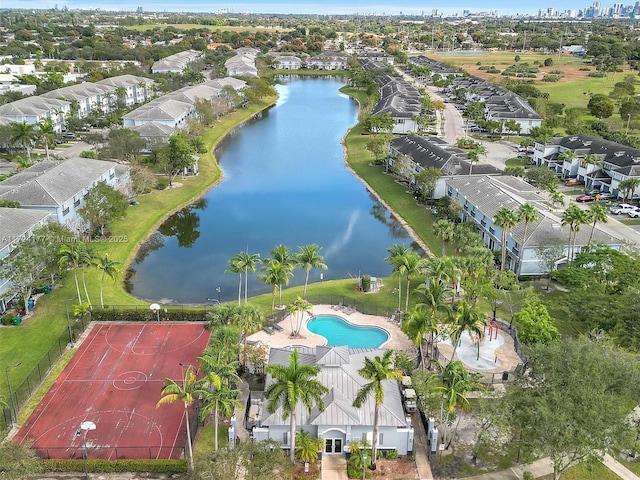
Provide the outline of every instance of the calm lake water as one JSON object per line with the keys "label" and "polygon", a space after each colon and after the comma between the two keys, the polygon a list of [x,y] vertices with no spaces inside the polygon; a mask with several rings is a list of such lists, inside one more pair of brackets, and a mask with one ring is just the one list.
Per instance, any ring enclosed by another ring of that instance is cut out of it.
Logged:
{"label": "calm lake water", "polygon": [[[222,301],[237,299],[238,275],[227,273],[229,259],[239,252],[259,253],[263,259],[270,256],[269,250],[279,244],[287,245],[294,253],[300,246],[314,243],[322,247],[326,271],[310,271],[310,283],[325,280],[357,277],[359,273],[382,277],[390,276],[391,268],[384,260],[387,248],[396,244],[413,245],[412,240],[404,229],[345,166],[341,140],[357,119],[357,103],[338,91],[344,82],[336,78],[298,78],[285,81],[277,87],[280,97],[277,104],[259,118],[240,128],[218,147],[217,156],[224,174],[224,180],[201,199],[168,219],[141,248],[130,279],[130,291],[139,298],[184,303],[204,303],[207,298],[218,298]],[[269,292],[272,288],[256,278],[257,273],[249,275],[249,296]],[[304,284],[304,271],[297,271],[289,285]],[[308,293],[313,294],[312,284]]]}

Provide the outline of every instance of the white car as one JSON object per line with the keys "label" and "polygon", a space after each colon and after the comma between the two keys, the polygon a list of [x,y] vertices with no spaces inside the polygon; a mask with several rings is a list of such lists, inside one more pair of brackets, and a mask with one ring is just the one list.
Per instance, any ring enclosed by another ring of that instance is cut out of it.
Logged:
{"label": "white car", "polygon": [[632,218],[640,218],[640,208],[636,207],[633,211],[628,212],[628,216]]}
{"label": "white car", "polygon": [[628,214],[638,209],[634,206],[629,204],[623,204],[625,203],[611,207],[609,212],[615,215]]}

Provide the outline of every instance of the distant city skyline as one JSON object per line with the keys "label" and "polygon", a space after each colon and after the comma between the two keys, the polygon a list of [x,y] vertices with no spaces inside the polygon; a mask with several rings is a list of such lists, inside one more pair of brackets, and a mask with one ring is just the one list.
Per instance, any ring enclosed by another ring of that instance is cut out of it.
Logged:
{"label": "distant city skyline", "polygon": [[[36,3],[31,0],[4,0],[0,6],[4,8],[37,9],[67,8],[72,9],[92,9],[99,8],[105,10],[135,11],[139,5],[146,12],[216,12],[223,11],[239,13],[312,14],[361,14],[365,13],[399,15],[423,15],[430,16],[434,10],[444,15],[462,14],[465,9],[473,13],[497,11],[498,15],[512,15],[521,14],[536,15],[539,10],[546,11],[551,8],[556,12],[563,12],[567,10],[583,10],[593,5],[594,2],[578,0],[552,0],[543,4],[531,5],[526,8],[521,5],[515,6],[513,0],[488,0],[480,6],[472,0],[450,0],[439,5],[417,0],[403,0],[398,4],[394,4],[387,0],[374,0],[358,1],[345,4],[344,0],[327,0],[323,2],[299,0],[283,0],[275,2],[237,1],[222,3],[194,0],[179,2],[164,0],[135,2],[120,0],[42,0]],[[611,7],[615,4],[635,5],[635,2],[600,1],[601,8]]]}

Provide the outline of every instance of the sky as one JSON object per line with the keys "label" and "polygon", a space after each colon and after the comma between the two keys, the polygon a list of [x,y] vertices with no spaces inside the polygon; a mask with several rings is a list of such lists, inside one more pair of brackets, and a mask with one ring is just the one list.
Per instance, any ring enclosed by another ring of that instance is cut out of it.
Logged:
{"label": "sky", "polygon": [[[497,10],[500,15],[525,14],[535,14],[541,8],[545,10],[550,6],[560,11],[585,8],[592,4],[592,0],[541,0],[542,2],[525,7],[512,0],[485,0],[481,2],[474,0],[449,0],[440,4],[416,0],[400,0],[396,2],[389,0],[370,0],[345,2],[345,0],[325,0],[321,2],[317,0],[284,0],[273,2],[246,1],[242,0],[228,3],[221,3],[198,0],[186,0],[179,2],[172,0],[132,0],[41,0],[37,2],[33,0],[0,0],[0,8],[34,8],[45,9],[65,6],[71,9],[84,8],[99,8],[113,10],[134,10],[138,5],[143,7],[143,11],[167,11],[212,12],[223,10],[239,13],[248,12],[254,13],[331,14],[376,13],[415,15],[431,15],[433,8],[444,14],[461,14],[464,9],[473,12]],[[601,1],[603,7],[611,6],[609,2]]]}

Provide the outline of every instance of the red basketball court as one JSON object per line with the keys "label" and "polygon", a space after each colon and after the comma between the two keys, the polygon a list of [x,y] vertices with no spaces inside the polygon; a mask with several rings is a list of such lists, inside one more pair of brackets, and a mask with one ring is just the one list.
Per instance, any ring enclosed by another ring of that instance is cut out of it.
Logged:
{"label": "red basketball court", "polygon": [[[79,426],[85,421],[93,422],[97,428],[86,432],[86,445],[89,458],[115,459],[128,458],[179,458],[183,455],[186,442],[186,428],[183,402],[177,402],[156,407],[166,376],[181,384],[183,374],[181,364],[197,366],[197,358],[207,346],[210,334],[203,324],[167,323],[124,324],[120,323],[99,323],[94,325],[72,360],[14,438],[16,443],[29,443],[44,458],[82,458],[83,436]],[[193,405],[189,413],[191,421],[196,413]]]}

